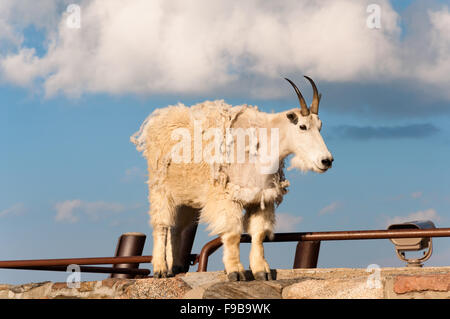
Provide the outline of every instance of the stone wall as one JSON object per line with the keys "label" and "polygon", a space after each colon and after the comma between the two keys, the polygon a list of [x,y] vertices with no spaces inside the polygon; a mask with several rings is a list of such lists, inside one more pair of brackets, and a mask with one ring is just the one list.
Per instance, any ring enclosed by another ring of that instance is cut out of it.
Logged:
{"label": "stone wall", "polygon": [[368,298],[382,299],[415,298],[450,298],[450,267],[405,268],[382,268],[373,270],[344,268],[277,270],[272,271],[276,280],[263,282],[253,280],[251,273],[247,272],[248,281],[239,282],[228,282],[223,272],[191,273],[181,274],[173,278],[161,279],[148,278],[131,280],[123,279],[106,279],[102,281],[81,282],[79,288],[68,288],[66,283],[55,283],[51,282],[33,283],[22,285],[0,285],[0,298],[43,298],[47,299],[58,298],[150,298],[154,299],[161,298],[167,299],[180,298],[194,299],[223,298],[256,298],[260,299],[269,298],[273,299],[286,298]]}

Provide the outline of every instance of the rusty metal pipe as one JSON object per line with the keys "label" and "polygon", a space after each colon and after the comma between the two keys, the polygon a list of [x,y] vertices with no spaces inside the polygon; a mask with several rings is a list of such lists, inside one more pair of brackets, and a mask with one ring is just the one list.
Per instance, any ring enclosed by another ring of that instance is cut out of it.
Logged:
{"label": "rusty metal pipe", "polygon": [[203,247],[199,255],[198,262],[198,267],[197,272],[205,272],[207,271],[207,267],[208,261],[209,256],[222,246],[222,242],[220,237],[217,238],[209,242],[205,245]]}
{"label": "rusty metal pipe", "polygon": [[432,237],[450,237],[450,228],[438,228],[434,229],[407,229],[385,230],[373,230],[351,231],[320,232],[290,233],[279,233],[275,235],[273,242],[294,241],[313,241],[352,240],[380,239],[401,238]]}
{"label": "rusty metal pipe", "polygon": [[[379,239],[402,238],[431,237],[450,237],[450,228],[437,228],[435,229],[418,229],[412,230],[408,229],[386,230],[341,231],[331,232],[297,233],[276,233],[272,242],[303,241],[342,240]],[[0,261],[0,268],[7,268],[12,269],[24,267],[38,267],[67,266],[71,264],[84,265],[112,264],[135,263],[152,263],[152,256],[131,256],[129,257],[105,257],[83,258],[55,259],[23,260]],[[203,248],[198,258],[199,267],[197,271],[206,271],[209,256],[217,250],[222,244],[221,239],[217,238],[207,243]],[[241,235],[241,242],[251,242],[251,237],[247,234]],[[266,237],[265,242],[269,241]]]}
{"label": "rusty metal pipe", "polygon": [[55,259],[26,260],[0,261],[0,268],[34,267],[59,266],[67,266],[71,264],[82,265],[114,264],[133,263],[151,263],[152,259],[152,256],[132,256],[128,257],[103,257],[81,258]]}
{"label": "rusty metal pipe", "polygon": [[[276,233],[272,241],[265,237],[264,243],[265,242],[318,241],[347,240],[387,239],[394,238],[438,237],[450,237],[450,228],[438,228],[434,229],[414,229],[378,230],[346,231],[322,232],[285,233]],[[217,250],[222,244],[222,243],[219,237],[207,243],[203,248],[198,258],[199,264],[197,271],[202,272],[206,271],[209,256]],[[241,243],[251,243],[251,236],[247,234],[243,234],[241,237]]]}
{"label": "rusty metal pipe", "polygon": [[[135,276],[147,276],[151,273],[149,269],[137,269],[115,268],[109,267],[87,266],[79,266],[81,272],[92,273],[102,273],[109,274],[107,273],[127,274]],[[23,267],[18,267],[10,268],[8,269],[29,270],[52,271],[60,271],[67,272],[67,266],[40,266],[42,267],[36,266],[25,266]]]}

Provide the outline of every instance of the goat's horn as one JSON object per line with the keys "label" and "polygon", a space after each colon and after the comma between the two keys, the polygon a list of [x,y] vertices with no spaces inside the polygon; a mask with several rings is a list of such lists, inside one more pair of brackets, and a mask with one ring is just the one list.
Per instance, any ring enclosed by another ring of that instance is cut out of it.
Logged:
{"label": "goat's horn", "polygon": [[294,89],[298,97],[301,108],[301,114],[304,116],[308,116],[310,112],[304,99],[301,93],[297,87],[292,81],[287,78],[285,78],[292,86]]}
{"label": "goat's horn", "polygon": [[304,76],[311,84],[313,88],[313,100],[310,109],[311,113],[316,114],[318,114],[319,104],[321,96],[321,94],[319,94],[316,86],[314,82],[310,77],[306,76]]}

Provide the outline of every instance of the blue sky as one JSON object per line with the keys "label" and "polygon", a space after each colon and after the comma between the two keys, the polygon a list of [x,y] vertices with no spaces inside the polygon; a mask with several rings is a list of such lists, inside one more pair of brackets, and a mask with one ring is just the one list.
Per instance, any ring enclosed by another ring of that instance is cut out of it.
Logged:
{"label": "blue sky", "polygon": [[[136,22],[127,14],[137,15],[146,5],[137,0],[121,10],[119,2],[108,2],[109,21],[102,21],[97,1],[81,1],[81,29],[66,31],[64,23],[68,1],[49,1],[38,8],[31,1],[7,2],[0,9],[0,73],[0,144],[3,150],[0,159],[0,220],[1,260],[109,256],[113,255],[117,239],[123,232],[136,231],[148,234],[144,254],[151,254],[151,230],[149,226],[145,160],[128,140],[153,109],[181,102],[187,105],[220,98],[233,105],[246,104],[258,105],[264,111],[282,111],[297,105],[296,98],[282,77],[288,75],[300,86],[307,100],[311,99],[310,87],[302,80],[302,73],[312,76],[323,94],[320,116],[324,124],[322,134],[335,159],[334,167],[325,174],[286,172],[291,184],[290,191],[278,209],[279,231],[310,231],[384,229],[391,222],[419,218],[432,219],[440,228],[450,225],[450,175],[447,164],[450,153],[450,73],[443,72],[450,69],[450,16],[447,1],[381,1],[381,30],[355,30],[352,23],[339,19],[336,34],[329,34],[328,26],[317,27],[314,21],[322,15],[332,19],[348,13],[364,22],[366,5],[343,1],[329,2],[323,11],[302,2],[290,2],[279,8],[254,8],[254,25],[236,30],[227,28],[219,37],[200,25],[195,29],[183,28],[183,23],[198,15],[222,12],[221,2],[196,11],[173,1],[175,19],[169,16],[157,47],[150,29],[163,30],[150,13]],[[318,267],[365,267],[374,263],[384,267],[401,265],[389,240],[344,242],[323,242]],[[270,17],[282,17],[292,11],[309,12],[312,22],[285,21],[291,30],[312,25],[316,41],[307,41],[308,51],[291,39],[279,42],[285,35]],[[18,283],[49,280],[65,281],[65,273],[0,270],[0,283]],[[295,244],[267,243],[266,256],[272,268],[288,268],[292,266]],[[450,264],[450,239],[436,237],[433,255],[426,265],[441,266]],[[344,41],[365,43],[355,47],[351,57],[338,46],[332,53],[325,48],[335,35]],[[201,224],[194,247],[196,253],[211,239]],[[223,270],[220,250],[210,258],[209,270]],[[228,18],[240,25],[240,16],[217,16],[218,29]],[[241,257],[247,268],[249,246],[243,243]],[[103,279],[105,275],[83,274],[82,280]],[[246,17],[257,1],[238,10]],[[252,41],[260,31],[265,41]],[[109,38],[109,30],[114,30],[115,42]],[[412,17],[427,17],[411,24]],[[208,58],[197,62],[198,54]],[[141,57],[149,61],[141,65]],[[223,41],[229,46],[224,52]],[[288,54],[284,60],[278,54]],[[183,47],[175,48],[181,40]]]}

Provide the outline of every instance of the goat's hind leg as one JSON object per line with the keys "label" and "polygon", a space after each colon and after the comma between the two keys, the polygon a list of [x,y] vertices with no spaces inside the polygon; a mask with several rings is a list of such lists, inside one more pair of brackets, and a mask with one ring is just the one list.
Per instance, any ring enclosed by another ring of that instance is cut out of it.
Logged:
{"label": "goat's hind leg", "polygon": [[153,253],[152,260],[154,275],[155,278],[163,278],[168,277],[168,268],[166,260],[166,244],[169,231],[169,227],[162,225],[153,225]]}
{"label": "goat's hind leg", "polygon": [[173,255],[172,246],[167,244],[171,239],[171,238],[175,224],[175,208],[171,203],[170,199],[160,193],[151,191],[150,196],[151,208],[150,212],[151,220],[151,224],[153,227],[153,255],[152,260],[154,275],[155,278],[167,277],[172,275],[172,271]]}

